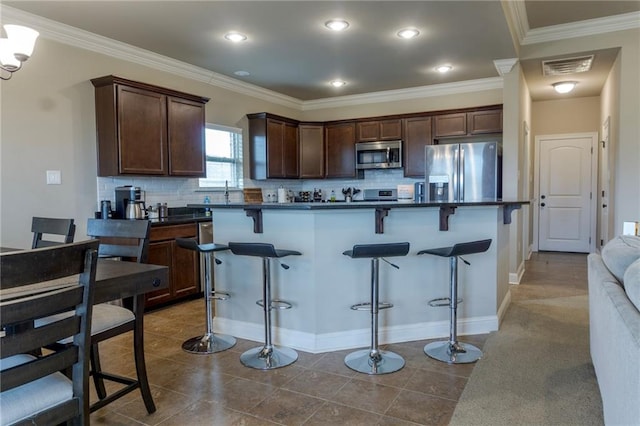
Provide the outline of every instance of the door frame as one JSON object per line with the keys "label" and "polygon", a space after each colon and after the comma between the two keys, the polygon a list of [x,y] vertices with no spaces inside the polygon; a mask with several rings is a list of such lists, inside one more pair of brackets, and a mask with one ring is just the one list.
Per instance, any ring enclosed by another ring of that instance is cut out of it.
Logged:
{"label": "door frame", "polygon": [[610,190],[611,186],[609,162],[610,134],[610,116],[608,116],[602,125],[602,131],[600,147],[599,151],[600,157],[599,165],[600,169],[598,174],[599,178],[598,205],[599,228],[598,243],[597,245],[599,250],[609,241],[609,225],[611,210],[611,195]]}
{"label": "door frame", "polygon": [[600,237],[596,234],[597,224],[597,204],[598,196],[597,192],[598,172],[598,132],[586,132],[582,133],[571,133],[540,135],[535,136],[535,170],[533,206],[533,251],[539,251],[539,214],[540,192],[540,145],[542,140],[549,139],[563,139],[586,138],[591,138],[591,173],[589,210],[590,220],[590,235],[589,252],[594,254],[596,247],[596,240]]}

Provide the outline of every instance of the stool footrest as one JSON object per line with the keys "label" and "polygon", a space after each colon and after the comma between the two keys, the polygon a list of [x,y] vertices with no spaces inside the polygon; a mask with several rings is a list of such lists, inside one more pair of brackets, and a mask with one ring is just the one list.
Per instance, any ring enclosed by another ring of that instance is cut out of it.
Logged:
{"label": "stool footrest", "polygon": [[[360,311],[371,311],[371,303],[369,302],[364,302],[366,303],[361,303],[352,305],[349,309]],[[378,303],[378,310],[392,308],[393,304],[391,303],[382,302]]]}
{"label": "stool footrest", "polygon": [[[428,305],[432,307],[446,307],[450,305],[450,300],[452,300],[448,297],[443,297],[445,298],[438,298],[428,301]],[[458,298],[457,300],[457,304],[459,304],[463,302],[463,298]]]}
{"label": "stool footrest", "polygon": [[230,294],[228,292],[220,291],[212,291],[209,296],[210,299],[215,300],[226,300],[230,298]]}
{"label": "stool footrest", "polygon": [[[292,304],[288,302],[281,300],[273,299],[270,303],[269,308],[272,309],[282,310],[286,309],[290,309],[292,308]],[[255,302],[259,306],[264,307],[264,302],[262,299]]]}

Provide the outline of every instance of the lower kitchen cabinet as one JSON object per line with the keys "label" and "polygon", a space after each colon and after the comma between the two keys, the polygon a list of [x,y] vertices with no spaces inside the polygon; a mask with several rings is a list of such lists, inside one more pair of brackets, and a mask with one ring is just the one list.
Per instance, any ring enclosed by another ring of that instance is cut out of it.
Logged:
{"label": "lower kitchen cabinet", "polygon": [[146,308],[175,301],[185,297],[199,293],[199,256],[197,252],[179,247],[174,238],[190,238],[197,239],[197,223],[152,227],[151,231],[148,258],[148,263],[169,267],[169,287],[146,294]]}

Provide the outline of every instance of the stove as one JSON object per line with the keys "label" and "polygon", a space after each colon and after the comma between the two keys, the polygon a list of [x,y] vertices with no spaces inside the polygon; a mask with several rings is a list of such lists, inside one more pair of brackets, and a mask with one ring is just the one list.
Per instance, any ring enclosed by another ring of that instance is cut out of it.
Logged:
{"label": "stove", "polygon": [[363,201],[397,201],[397,189],[365,189],[363,195]]}

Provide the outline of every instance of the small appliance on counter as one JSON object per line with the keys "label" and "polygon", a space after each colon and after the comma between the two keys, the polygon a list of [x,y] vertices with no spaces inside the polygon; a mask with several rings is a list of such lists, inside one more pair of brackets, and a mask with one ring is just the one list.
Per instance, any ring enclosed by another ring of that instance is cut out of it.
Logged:
{"label": "small appliance on counter", "polygon": [[142,192],[140,188],[128,185],[126,186],[116,187],[115,190],[116,208],[112,215],[113,218],[118,219],[144,219],[146,212],[146,207],[144,202],[142,199]]}

